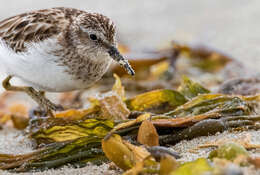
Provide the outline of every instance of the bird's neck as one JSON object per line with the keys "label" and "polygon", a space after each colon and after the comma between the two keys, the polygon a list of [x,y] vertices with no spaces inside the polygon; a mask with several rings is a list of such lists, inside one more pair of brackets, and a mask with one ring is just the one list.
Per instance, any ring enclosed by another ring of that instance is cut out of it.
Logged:
{"label": "bird's neck", "polygon": [[64,52],[59,55],[59,61],[56,61],[61,65],[62,65],[66,67],[66,72],[67,72],[72,75],[77,79],[84,81],[82,82],[92,81],[94,82],[100,79],[105,73],[108,69],[110,65],[112,60],[108,55],[98,54],[95,55],[90,53],[86,51],[80,51],[77,49],[73,48],[69,48]]}

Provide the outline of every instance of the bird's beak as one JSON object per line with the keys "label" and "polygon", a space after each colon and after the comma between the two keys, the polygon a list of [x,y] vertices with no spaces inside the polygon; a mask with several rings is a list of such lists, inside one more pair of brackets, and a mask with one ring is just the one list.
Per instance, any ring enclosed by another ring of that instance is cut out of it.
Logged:
{"label": "bird's beak", "polygon": [[128,62],[128,60],[123,57],[119,52],[118,49],[113,46],[109,49],[109,51],[108,52],[110,56],[122,66],[128,73],[129,74],[133,76],[135,73],[131,66]]}

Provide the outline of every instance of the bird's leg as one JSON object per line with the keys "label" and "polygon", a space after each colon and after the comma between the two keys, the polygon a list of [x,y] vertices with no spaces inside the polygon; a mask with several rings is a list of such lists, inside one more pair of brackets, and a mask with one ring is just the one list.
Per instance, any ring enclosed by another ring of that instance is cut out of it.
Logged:
{"label": "bird's leg", "polygon": [[65,109],[61,106],[63,105],[58,105],[54,104],[47,99],[45,95],[45,91],[38,91],[39,95],[46,99],[51,103],[52,103],[52,106],[54,107],[50,108],[56,111],[61,111]]}
{"label": "bird's leg", "polygon": [[51,110],[55,110],[55,111],[60,109],[60,107],[56,105],[46,98],[44,96],[42,92],[43,91],[38,92],[31,87],[24,87],[12,86],[10,83],[10,79],[11,81],[12,76],[8,76],[2,83],[3,87],[7,90],[14,91],[22,91],[26,93],[34,100],[43,108],[44,108],[49,115],[53,116],[53,114]]}

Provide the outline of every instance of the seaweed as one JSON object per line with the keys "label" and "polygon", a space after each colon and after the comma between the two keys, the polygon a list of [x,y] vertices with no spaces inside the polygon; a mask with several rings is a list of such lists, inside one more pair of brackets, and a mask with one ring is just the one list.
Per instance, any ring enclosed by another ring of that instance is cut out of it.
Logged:
{"label": "seaweed", "polygon": [[[19,172],[42,171],[51,168],[57,168],[68,164],[78,167],[85,166],[88,162],[99,164],[110,161],[123,170],[125,175],[134,174],[151,174],[170,175],[189,174],[187,175],[218,172],[218,165],[217,160],[221,159],[228,162],[240,162],[242,166],[253,165],[259,168],[259,159],[250,156],[246,149],[256,148],[248,145],[237,145],[226,143],[210,153],[208,158],[202,158],[189,162],[182,162],[178,160],[182,155],[168,147],[178,143],[183,140],[188,140],[202,136],[212,135],[218,132],[240,130],[259,129],[260,116],[257,110],[259,105],[260,95],[255,93],[252,97],[226,90],[232,85],[232,81],[223,85],[217,93],[208,86],[194,81],[194,77],[187,69],[181,70],[178,61],[185,58],[191,69],[198,69],[202,72],[213,75],[217,73],[233,60],[229,57],[209,48],[197,46],[193,47],[173,42],[171,48],[141,55],[142,59],[130,61],[137,73],[136,78],[128,78],[117,66],[112,69],[121,76],[114,74],[115,81],[113,86],[107,86],[108,80],[105,76],[103,83],[107,87],[112,87],[111,90],[94,97],[88,97],[88,104],[84,108],[76,109],[70,108],[64,111],[54,113],[54,117],[46,117],[43,111],[31,110],[23,106],[15,105],[11,107],[4,103],[6,96],[0,97],[0,125],[5,125],[10,121],[15,128],[25,131],[25,135],[34,143],[34,149],[31,153],[15,155],[9,154],[0,154],[0,169]],[[129,97],[127,93],[130,88],[129,83],[141,88]],[[62,101],[71,101],[71,97],[64,95]],[[156,82],[161,86],[150,86],[149,82]],[[77,94],[75,99],[80,100]],[[242,159],[241,154],[247,157]],[[247,94],[252,94],[246,90]],[[127,51],[127,48],[121,48]]]}

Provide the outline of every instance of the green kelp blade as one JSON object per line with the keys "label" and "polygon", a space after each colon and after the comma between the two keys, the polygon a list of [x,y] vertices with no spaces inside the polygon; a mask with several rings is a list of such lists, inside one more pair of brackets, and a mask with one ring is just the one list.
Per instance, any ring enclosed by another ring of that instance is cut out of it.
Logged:
{"label": "green kelp blade", "polygon": [[210,152],[209,157],[211,159],[215,158],[219,158],[224,159],[231,160],[231,161],[238,157],[240,155],[248,156],[249,154],[245,148],[241,145],[237,144],[238,143],[228,142],[230,143],[226,143],[218,147],[217,149]]}
{"label": "green kelp blade", "polygon": [[190,162],[188,162],[183,164],[176,170],[169,174],[172,175],[202,175],[206,173],[207,172],[211,172],[213,169],[210,165],[208,161],[204,158],[200,158],[194,161]]}
{"label": "green kelp blade", "polygon": [[207,94],[211,92],[207,89],[203,87],[203,86],[196,82],[194,82],[186,76],[184,76],[183,75],[182,80],[180,87],[179,86],[178,91],[186,97],[186,98],[191,99],[199,95],[200,94]]}
{"label": "green kelp blade", "polygon": [[240,97],[238,96],[234,96],[218,94],[201,94],[191,100],[183,105],[168,113],[165,115],[169,115],[173,117],[181,117],[197,115],[212,113],[214,113],[224,115],[248,115],[252,113],[253,111],[252,106],[247,102]]}
{"label": "green kelp blade", "polygon": [[[78,138],[90,136],[94,136],[102,138],[114,127],[114,123],[112,120],[104,119],[86,119],[78,121],[74,121],[70,120],[65,122],[64,119],[58,118],[60,119],[54,118],[50,118],[44,122],[49,122],[47,123],[42,122],[40,125],[35,124],[31,126],[29,134],[30,134],[30,137],[34,139],[38,145],[43,143],[46,144],[56,142],[60,142],[77,139]],[[43,126],[48,126],[46,127]]]}
{"label": "green kelp blade", "polygon": [[101,162],[106,160],[101,148],[101,140],[103,139],[95,136],[91,137],[89,136],[87,137],[82,137],[74,140],[62,142],[53,143],[46,146],[31,153],[22,155],[10,155],[4,154],[0,155],[0,169],[7,170],[13,170],[17,172],[22,172],[34,170],[35,171],[40,171],[45,169],[58,167],[66,164],[71,163],[75,165],[81,165],[87,162],[103,163]]}
{"label": "green kelp blade", "polygon": [[156,90],[141,94],[134,97],[126,100],[126,104],[128,108],[132,111],[143,111],[156,113],[158,114],[166,112],[172,110],[188,101],[186,99],[182,94],[178,92],[173,90],[163,89],[161,90]]}

